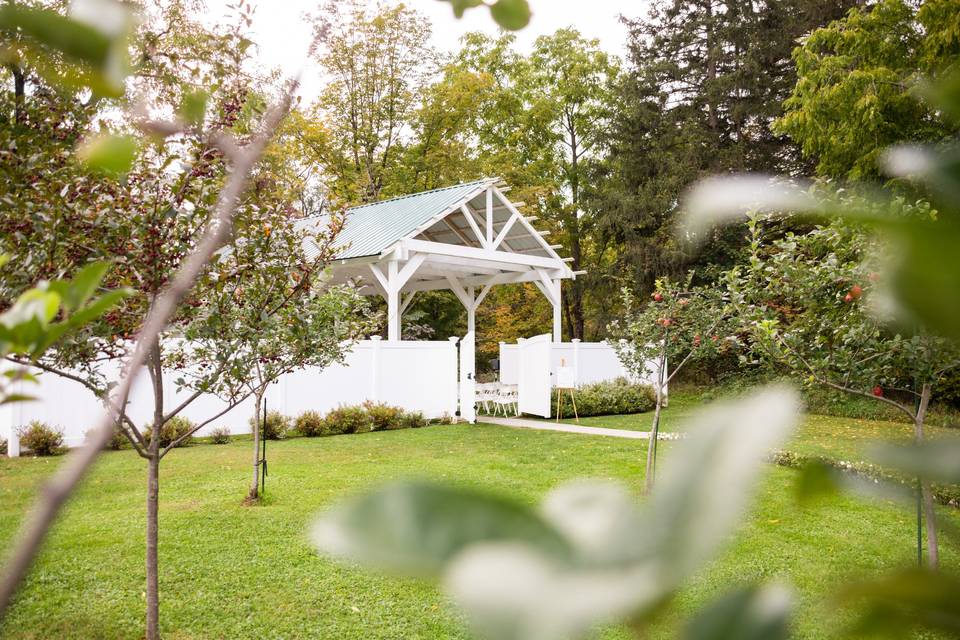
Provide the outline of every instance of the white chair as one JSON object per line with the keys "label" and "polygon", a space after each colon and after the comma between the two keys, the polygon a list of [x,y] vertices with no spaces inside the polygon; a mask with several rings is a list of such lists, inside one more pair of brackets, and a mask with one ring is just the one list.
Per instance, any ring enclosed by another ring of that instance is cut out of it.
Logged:
{"label": "white chair", "polygon": [[480,383],[476,385],[476,400],[477,404],[481,405],[485,414],[490,414],[490,406],[495,400],[498,394],[498,383]]}
{"label": "white chair", "polygon": [[497,395],[494,400],[495,408],[495,416],[498,409],[503,412],[504,417],[507,417],[507,407],[511,409],[515,416],[519,416],[518,397],[518,389],[517,385],[505,385],[499,384],[497,391]]}

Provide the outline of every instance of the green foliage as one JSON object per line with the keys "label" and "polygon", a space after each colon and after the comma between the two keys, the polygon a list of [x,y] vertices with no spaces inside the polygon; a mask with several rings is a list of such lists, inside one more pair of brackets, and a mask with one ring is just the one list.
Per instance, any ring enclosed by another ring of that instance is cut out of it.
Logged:
{"label": "green foliage", "polygon": [[136,19],[130,6],[115,0],[80,0],[71,3],[69,15],[63,15],[53,9],[30,6],[25,3],[7,2],[0,9],[0,31],[7,37],[19,37],[23,46],[19,53],[42,75],[56,83],[68,87],[89,87],[98,95],[118,97],[124,93],[126,76],[129,69],[128,51],[129,41]]}
{"label": "green foliage", "polygon": [[[127,289],[116,289],[94,298],[108,269],[107,262],[91,263],[81,269],[73,279],[59,279],[41,284],[20,294],[9,308],[0,315],[0,357],[15,357],[26,362],[35,361],[54,345],[68,334],[99,318],[132,292]],[[24,369],[14,369],[3,372],[3,381],[0,385],[0,403],[30,398],[20,395],[12,396],[7,388],[8,383],[19,380],[37,381]],[[9,256],[0,256],[0,268],[9,262]]]}
{"label": "green foliage", "polygon": [[610,342],[621,361],[637,379],[646,379],[662,368],[662,382],[653,386],[658,397],[668,383],[687,363],[706,358],[737,348],[736,336],[731,331],[734,325],[721,290],[713,287],[692,287],[693,273],[683,283],[661,278],[657,281],[655,290],[648,302],[641,303],[628,288],[623,290],[623,314],[608,327],[611,337]]}
{"label": "green foliage", "polygon": [[368,401],[363,404],[363,408],[367,413],[371,423],[373,431],[379,431],[400,428],[403,410],[397,407],[390,406],[383,403],[376,403]]}
{"label": "green foliage", "polygon": [[326,434],[331,435],[365,433],[373,430],[373,422],[368,412],[361,406],[341,406],[329,412],[324,418]]}
{"label": "green foliage", "polygon": [[[654,389],[648,385],[632,383],[622,377],[617,379],[585,385],[575,390],[576,414],[583,417],[592,416],[630,414],[642,413],[652,410],[656,403]],[[565,391],[560,418],[574,418],[574,410]],[[551,417],[556,417],[556,391],[554,391]]]}
{"label": "green foliage", "polygon": [[[843,16],[856,0],[788,0],[720,3],[655,0],[635,20],[628,16],[627,65],[617,86],[614,118],[609,134],[611,145],[588,206],[597,210],[592,235],[609,253],[592,283],[598,301],[593,310],[611,319],[617,316],[616,291],[626,283],[642,297],[654,291],[656,278],[668,276],[678,278],[693,267],[700,278],[709,279],[713,269],[732,266],[740,257],[743,239],[740,229],[732,227],[716,231],[698,252],[688,252],[673,230],[682,211],[677,201],[692,182],[709,174],[749,171],[801,173],[807,169],[794,142],[770,130],[770,122],[779,116],[796,80],[796,69],[789,57],[798,40],[813,30]],[[826,127],[830,121],[813,121]]]}
{"label": "green foliage", "polygon": [[62,453],[63,443],[63,433],[62,429],[49,426],[39,421],[32,421],[27,425],[18,429],[17,433],[22,447],[28,450],[35,456],[50,456]]}
{"label": "green foliage", "polygon": [[428,422],[422,412],[416,411],[404,411],[400,417],[399,422],[399,428],[405,429],[414,428],[421,428],[427,426]]}
{"label": "green foliage", "polygon": [[0,455],[7,455],[8,451],[8,441],[4,438],[0,438]]}
{"label": "green foliage", "polygon": [[[473,491],[420,483],[395,484],[344,503],[323,515],[314,527],[313,540],[323,552],[404,573],[438,575],[483,636],[498,639],[587,637],[597,624],[628,617],[637,625],[647,621],[680,584],[713,555],[735,526],[766,450],[787,437],[798,407],[791,393],[769,390],[736,404],[717,406],[700,417],[690,430],[691,436],[672,456],[670,470],[643,510],[621,488],[598,482],[576,482],[549,493],[538,512],[515,502]],[[736,626],[781,628],[771,620],[786,616],[786,605],[777,606],[777,615],[762,614],[770,608],[726,605],[707,614],[730,618],[730,608],[738,612]],[[758,615],[761,621],[743,620]]]}
{"label": "green foliage", "polygon": [[231,433],[229,428],[225,426],[222,426],[212,429],[209,435],[209,441],[215,445],[222,445],[229,444],[232,438]]}
{"label": "green foliage", "polygon": [[284,439],[288,434],[291,428],[291,419],[278,411],[267,411],[266,420],[264,421],[262,416],[257,416],[249,418],[249,424],[252,430],[258,421],[259,417],[261,438],[272,440],[277,440]]}
{"label": "green foliage", "polygon": [[[194,429],[196,425],[187,418],[180,416],[174,416],[161,427],[159,435],[159,446],[162,448],[168,446]],[[178,443],[177,447],[189,446],[193,440],[192,434]],[[147,428],[143,434],[145,441],[150,442],[153,436],[152,428]]]}
{"label": "green foliage", "polygon": [[299,435],[307,437],[314,437],[323,435],[327,435],[324,420],[320,413],[313,411],[305,411],[297,417],[294,423],[294,429]]}
{"label": "green foliage", "polygon": [[805,156],[816,161],[818,175],[856,179],[878,177],[881,169],[880,158],[886,147],[901,142],[936,142],[957,131],[934,106],[918,100],[922,77],[936,75],[955,60],[958,39],[954,21],[960,5],[954,0],[913,3],[902,0],[883,0],[850,11],[848,16],[811,33],[793,53],[798,78],[791,95],[784,103],[785,112],[772,129],[777,133],[788,135],[800,145]]}
{"label": "green foliage", "polygon": [[[791,234],[765,243],[760,222],[752,221],[751,254],[747,267],[733,269],[728,280],[731,298],[740,316],[742,330],[748,335],[752,354],[773,364],[786,365],[798,378],[812,385],[822,385],[897,402],[885,389],[905,389],[919,395],[923,384],[933,388],[944,369],[952,366],[960,356],[952,344],[922,331],[901,332],[889,327],[889,318],[882,317],[874,301],[882,289],[881,277],[868,260],[880,250],[861,230],[839,222],[801,235]],[[899,402],[908,416],[916,413],[911,401]]]}

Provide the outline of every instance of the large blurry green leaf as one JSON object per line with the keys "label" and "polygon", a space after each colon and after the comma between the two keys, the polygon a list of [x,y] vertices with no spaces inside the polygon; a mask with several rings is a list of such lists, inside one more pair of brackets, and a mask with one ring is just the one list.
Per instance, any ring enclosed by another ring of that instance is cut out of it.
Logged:
{"label": "large blurry green leaf", "polygon": [[106,63],[111,47],[111,41],[106,35],[92,26],[59,14],[52,10],[29,7],[15,3],[6,2],[0,8],[0,28],[12,31],[17,30],[45,45],[60,51],[64,54],[77,60],[97,67]]}
{"label": "large blurry green leaf", "polygon": [[[508,30],[518,30],[528,26],[531,16],[528,0],[496,0],[489,7],[492,18],[501,27]],[[461,18],[467,9],[484,5],[484,0],[442,0],[450,3],[457,18]]]}
{"label": "large blurry green leaf", "polygon": [[951,637],[960,636],[960,580],[947,573],[915,569],[888,574],[877,579],[847,586],[839,595],[840,603],[858,603],[861,607],[861,614],[854,630],[857,634],[898,638],[908,637],[913,629],[921,628],[939,630]]}
{"label": "large blurry green leaf", "polygon": [[479,6],[483,4],[483,0],[440,0],[449,2],[452,6],[454,13],[457,18],[462,18],[466,10],[466,9]]}
{"label": "large blurry green leaf", "polygon": [[135,137],[127,135],[99,134],[85,141],[78,150],[78,158],[94,171],[113,177],[121,177],[129,171],[135,159],[137,150],[137,141]]}
{"label": "large blurry green leaf", "polygon": [[61,293],[65,307],[69,312],[78,309],[88,301],[96,291],[110,266],[108,262],[101,261],[91,263],[86,266],[72,279],[63,283],[65,285]]}
{"label": "large blurry green leaf", "polygon": [[207,108],[208,94],[204,91],[198,90],[185,93],[183,97],[177,114],[186,122],[194,125],[202,123]]}
{"label": "large blurry green leaf", "polygon": [[942,437],[935,440],[903,446],[888,444],[876,445],[869,450],[870,457],[878,463],[905,472],[910,475],[920,476],[933,481],[960,484],[960,439]]}
{"label": "large blurry green leaf", "polygon": [[778,585],[757,586],[752,585],[725,594],[699,611],[685,627],[681,637],[685,640],[776,640],[789,638],[789,615],[791,607],[791,593],[785,588]]}
{"label": "large blurry green leaf", "polygon": [[449,559],[469,545],[495,541],[515,541],[531,545],[551,557],[564,558],[570,556],[570,548],[564,539],[538,515],[524,506],[506,499],[475,491],[422,482],[398,482],[343,504],[322,516],[313,527],[313,541],[322,551],[391,570],[417,574],[437,574]]}
{"label": "large blurry green leaf", "polygon": [[472,491],[416,482],[396,484],[346,503],[323,516],[314,528],[314,541],[322,551],[408,573],[443,574],[446,587],[470,616],[477,630],[487,637],[505,640],[546,640],[581,637],[604,621],[649,614],[708,560],[730,536],[746,507],[766,455],[787,438],[797,419],[800,405],[793,391],[771,387],[735,403],[716,404],[696,419],[689,439],[675,447],[667,472],[645,509],[620,487],[603,482],[577,481],[549,493],[539,515],[521,505]]}
{"label": "large blurry green leaf", "polygon": [[490,8],[491,15],[498,24],[505,29],[510,30],[519,30],[527,26],[531,17],[531,11],[527,0],[497,0]]}
{"label": "large blurry green leaf", "polygon": [[[5,2],[0,8],[0,31],[24,34],[26,38],[24,54],[31,58],[31,63],[37,73],[52,81],[71,86],[89,86],[95,93],[116,97],[122,95],[129,67],[127,43],[135,21],[131,6],[117,0],[72,0],[68,17],[51,10],[26,6],[13,2]],[[75,65],[68,74],[51,61],[47,52],[51,49],[61,52],[68,63]]]}

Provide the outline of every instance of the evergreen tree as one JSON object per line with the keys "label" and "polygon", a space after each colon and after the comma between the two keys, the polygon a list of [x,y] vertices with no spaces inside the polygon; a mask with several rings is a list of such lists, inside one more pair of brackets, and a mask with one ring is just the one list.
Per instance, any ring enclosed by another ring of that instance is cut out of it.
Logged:
{"label": "evergreen tree", "polygon": [[611,184],[597,194],[598,233],[620,248],[613,270],[649,291],[657,275],[679,273],[691,266],[730,262],[738,251],[743,233],[739,228],[723,231],[696,257],[684,255],[670,233],[683,189],[704,175],[736,171],[752,171],[798,173],[807,169],[794,143],[770,130],[773,122],[782,112],[781,105],[795,83],[795,68],[790,54],[800,36],[843,15],[854,1],[788,0],[783,2],[734,0],[657,0],[645,17],[626,21],[630,31],[628,45],[629,68],[620,85],[621,106],[618,111],[608,168]]}

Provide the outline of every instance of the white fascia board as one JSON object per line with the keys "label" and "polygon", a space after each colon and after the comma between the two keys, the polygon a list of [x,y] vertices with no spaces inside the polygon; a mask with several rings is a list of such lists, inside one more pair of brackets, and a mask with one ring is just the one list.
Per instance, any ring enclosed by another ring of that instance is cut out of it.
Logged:
{"label": "white fascia board", "polygon": [[555,254],[550,258],[493,250],[488,250],[477,248],[411,239],[402,241],[403,246],[408,250],[422,253],[451,256],[471,259],[492,261],[529,267],[539,267],[547,269],[553,269],[568,270],[565,263]]}

